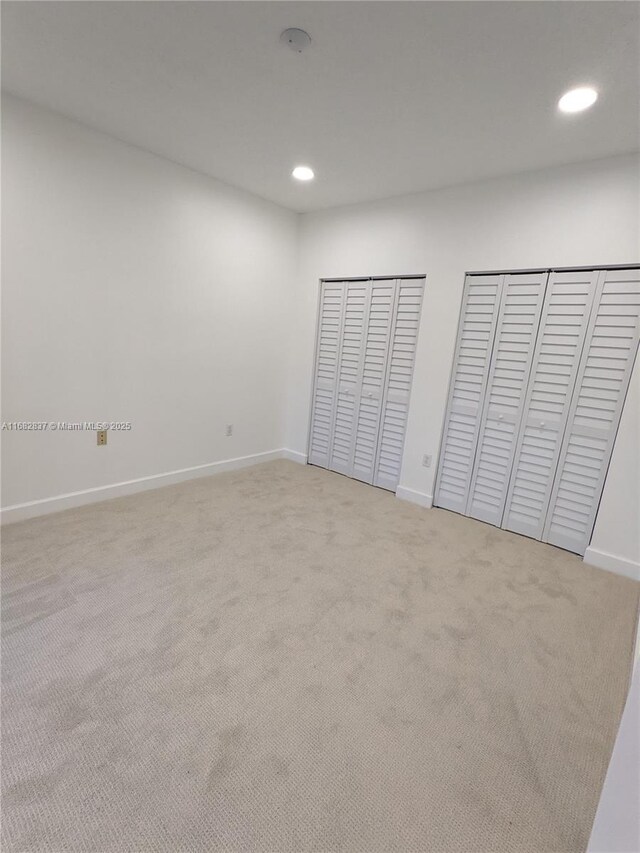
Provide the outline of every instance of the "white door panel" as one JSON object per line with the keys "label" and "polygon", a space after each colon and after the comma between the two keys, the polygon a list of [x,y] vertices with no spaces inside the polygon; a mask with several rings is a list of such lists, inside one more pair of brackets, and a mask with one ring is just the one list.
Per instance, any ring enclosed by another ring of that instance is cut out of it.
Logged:
{"label": "white door panel", "polygon": [[338,370],[338,387],[334,434],[329,464],[329,469],[351,476],[356,435],[357,413],[362,381],[362,372],[365,334],[370,294],[369,281],[350,281],[346,283],[344,320]]}
{"label": "white door panel", "polygon": [[456,349],[440,456],[435,501],[437,506],[464,513],[466,509],[489,370],[496,325],[505,276],[497,275],[470,275],[466,277],[457,338]]}
{"label": "white door panel", "polygon": [[375,473],[376,455],[380,429],[381,411],[395,303],[397,284],[395,278],[386,280],[374,280],[369,283],[370,293],[370,300],[362,369],[362,380],[358,407],[357,424],[353,463],[351,476],[368,483],[373,483]]}
{"label": "white door panel", "polygon": [[316,369],[313,393],[308,462],[324,467],[329,467],[334,428],[338,369],[343,323],[345,286],[345,282],[322,282],[321,286],[316,353]]}
{"label": "white door panel", "polygon": [[396,283],[391,334],[389,346],[374,477],[373,481],[375,485],[394,491],[397,487],[400,477],[404,444],[407,422],[424,287],[424,279],[398,279]]}

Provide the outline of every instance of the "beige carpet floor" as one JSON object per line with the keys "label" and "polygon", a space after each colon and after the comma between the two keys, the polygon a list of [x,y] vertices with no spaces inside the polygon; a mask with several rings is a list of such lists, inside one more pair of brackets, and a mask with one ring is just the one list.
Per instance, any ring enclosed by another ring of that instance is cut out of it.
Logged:
{"label": "beige carpet floor", "polygon": [[627,688],[639,584],[585,565],[574,555],[441,510],[422,510],[385,492],[328,472],[281,461],[12,525],[3,530],[3,839],[5,851],[555,851],[585,849]]}

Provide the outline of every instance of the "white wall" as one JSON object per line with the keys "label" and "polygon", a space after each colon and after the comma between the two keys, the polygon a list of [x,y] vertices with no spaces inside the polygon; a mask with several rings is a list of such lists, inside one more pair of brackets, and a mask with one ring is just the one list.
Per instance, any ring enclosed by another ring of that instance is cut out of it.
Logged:
{"label": "white wall", "polygon": [[[107,447],[97,448],[95,433],[3,433],[3,507],[282,447],[286,313],[296,257],[297,216],[293,213],[9,96],[3,101],[3,420],[120,420],[134,423],[130,433],[109,433]],[[226,423],[234,424],[234,436],[224,437]]]}
{"label": "white wall", "polygon": [[[632,157],[622,157],[377,202],[306,214],[301,217],[297,310],[289,369],[288,429],[286,446],[306,453],[318,287],[319,278],[426,273],[427,279],[401,482],[402,487],[428,495],[432,494],[465,271],[640,262],[638,160]],[[625,410],[589,555],[596,562],[600,550],[629,562],[606,566],[634,572],[640,568],[640,544],[637,537],[640,500],[638,408],[640,369],[636,364],[632,390]],[[423,453],[433,454],[434,464],[430,470],[421,466]]]}
{"label": "white wall", "polygon": [[640,814],[638,808],[640,796],[640,664],[637,660],[631,684],[597,810],[586,853],[636,853],[640,848]]}

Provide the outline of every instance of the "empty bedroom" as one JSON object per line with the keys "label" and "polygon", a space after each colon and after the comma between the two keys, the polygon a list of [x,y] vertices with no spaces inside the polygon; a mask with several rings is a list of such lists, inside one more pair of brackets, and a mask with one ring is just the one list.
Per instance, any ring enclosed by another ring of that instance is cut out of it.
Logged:
{"label": "empty bedroom", "polygon": [[121,0],[2,0],[2,28],[2,648],[2,849],[10,853],[205,853],[638,853],[640,849],[640,358],[640,2],[405,2]]}

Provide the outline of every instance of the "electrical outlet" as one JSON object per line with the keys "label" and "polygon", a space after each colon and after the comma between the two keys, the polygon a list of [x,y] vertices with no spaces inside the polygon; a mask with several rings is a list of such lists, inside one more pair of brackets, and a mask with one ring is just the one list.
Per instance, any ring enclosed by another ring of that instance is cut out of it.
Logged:
{"label": "electrical outlet", "polygon": [[428,454],[424,454],[423,457],[422,461],[422,465],[425,467],[431,467],[432,461],[432,456]]}
{"label": "electrical outlet", "polygon": [[227,424],[225,430],[225,435],[228,437],[232,436],[233,432],[233,425],[231,424]]}
{"label": "electrical outlet", "polygon": [[97,445],[102,446],[107,444],[107,430],[97,430]]}

